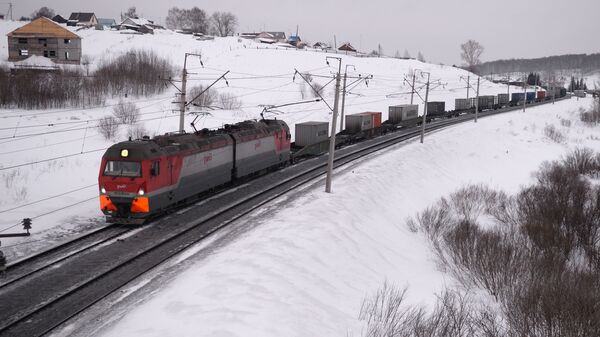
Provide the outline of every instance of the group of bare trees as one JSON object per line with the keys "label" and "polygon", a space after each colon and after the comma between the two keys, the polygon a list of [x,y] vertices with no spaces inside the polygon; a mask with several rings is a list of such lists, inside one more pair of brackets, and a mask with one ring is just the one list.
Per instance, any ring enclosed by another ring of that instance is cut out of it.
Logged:
{"label": "group of bare trees", "polygon": [[190,30],[193,32],[207,34],[211,34],[219,36],[229,36],[233,34],[238,23],[237,17],[233,14],[229,12],[215,12],[208,18],[205,11],[197,7],[194,7],[190,9],[181,9],[177,7],[172,7],[168,12],[166,19],[166,26],[170,29]]}
{"label": "group of bare trees", "polygon": [[[419,214],[416,221],[409,224],[413,230],[422,231],[431,241],[439,263],[462,284],[464,289],[485,289],[497,303],[492,311],[487,307],[465,302],[471,309],[464,311],[462,301],[448,302],[445,295],[440,297],[441,307],[453,309],[440,316],[435,312],[430,316],[442,321],[450,314],[460,314],[450,322],[466,322],[460,330],[449,335],[456,336],[478,336],[501,337],[510,336],[551,337],[574,336],[600,336],[600,277],[600,187],[589,179],[600,175],[600,156],[589,149],[577,149],[560,161],[545,164],[537,175],[537,182],[512,197],[500,192],[481,186],[472,186],[462,189]],[[403,327],[412,329],[410,334],[369,334],[369,336],[439,336],[435,334],[415,334],[415,320],[422,321],[423,314],[405,308],[400,311],[411,320],[402,319]]]}
{"label": "group of bare trees", "polygon": [[38,109],[61,108],[69,106],[94,106],[103,104],[106,96],[151,96],[162,92],[166,89],[164,79],[168,78],[173,75],[173,67],[168,61],[151,51],[138,50],[128,52],[113,59],[101,62],[96,71],[88,76],[80,70],[59,69],[50,71],[36,70],[19,70],[11,73],[8,69],[0,69],[0,107],[11,108]]}
{"label": "group of bare trees", "polygon": [[39,9],[35,11],[31,14],[31,19],[35,19],[40,17],[44,17],[52,19],[55,15],[55,11],[48,7],[44,6]]}

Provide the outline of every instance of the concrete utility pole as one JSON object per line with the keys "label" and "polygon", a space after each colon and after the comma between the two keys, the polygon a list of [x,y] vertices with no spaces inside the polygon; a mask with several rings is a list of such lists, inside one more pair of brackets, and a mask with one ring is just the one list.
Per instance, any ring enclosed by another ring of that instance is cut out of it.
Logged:
{"label": "concrete utility pole", "polygon": [[187,67],[187,59],[189,55],[201,57],[201,54],[185,53],[184,61],[184,65],[182,73],[182,85],[181,89],[180,108],[180,115],[179,132],[184,133],[185,131],[184,126],[185,112],[187,104],[186,99],[187,74],[186,65]]}
{"label": "concrete utility pole", "polygon": [[411,95],[411,99],[410,103],[412,106],[413,102],[413,99],[415,91],[415,84],[416,70],[413,71],[413,76],[411,90],[412,88]]}
{"label": "concrete utility pole", "polygon": [[340,57],[326,57],[326,60],[330,58],[335,59],[339,62],[339,66],[336,78],[335,97],[333,110],[332,123],[329,151],[327,175],[326,178],[326,192],[331,194],[332,174],[334,159],[335,143],[335,139],[337,124],[338,105],[340,88],[341,69],[342,61]]}
{"label": "concrete utility pole", "polygon": [[470,82],[470,74],[468,74],[467,81],[467,92],[466,97],[468,100],[469,96]]}
{"label": "concrete utility pole", "polygon": [[480,81],[480,77],[478,77],[477,82],[476,100],[475,111],[475,117],[474,122],[477,123],[478,119],[479,101],[479,95]]}
{"label": "concrete utility pole", "polygon": [[354,65],[346,65],[345,68],[343,83],[342,100],[341,113],[340,128],[340,132],[343,131],[344,127],[344,121],[345,101],[346,94],[347,74],[347,70],[349,66],[353,67],[356,72],[356,69]]}
{"label": "concrete utility pole", "polygon": [[526,109],[527,99],[527,84],[525,80],[523,85],[524,93],[523,107],[523,111],[524,113]]}
{"label": "concrete utility pole", "polygon": [[186,95],[187,75],[187,71],[186,69],[188,53],[185,54],[184,62],[184,66],[182,72],[182,84],[180,100],[180,116],[179,131],[180,133],[184,133],[184,123],[186,104]]}
{"label": "concrete utility pole", "polygon": [[428,72],[421,72],[423,75],[423,73],[427,73],[426,93],[425,97],[424,114],[423,112],[422,125],[421,132],[420,143],[424,143],[424,138],[426,121],[427,109],[428,101],[428,97],[430,82],[430,73]]}

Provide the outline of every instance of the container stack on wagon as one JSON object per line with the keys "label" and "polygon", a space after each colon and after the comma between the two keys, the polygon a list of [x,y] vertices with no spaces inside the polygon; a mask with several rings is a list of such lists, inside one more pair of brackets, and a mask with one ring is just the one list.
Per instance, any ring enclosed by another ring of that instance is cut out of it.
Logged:
{"label": "container stack on wagon", "polygon": [[428,122],[434,119],[446,117],[445,105],[445,101],[435,101],[431,102],[428,102],[427,105],[426,119],[427,121]]}
{"label": "container stack on wagon", "polygon": [[318,155],[328,151],[329,143],[329,122],[324,122],[311,121],[295,124],[295,139],[294,148],[296,151],[294,155],[295,157],[299,157],[307,155]]}
{"label": "container stack on wagon", "polygon": [[[497,96],[491,95],[483,95],[476,98],[472,98],[472,103],[471,103],[473,107],[478,106],[479,111],[487,110],[491,110],[495,107],[497,100]],[[476,101],[478,101],[478,105],[476,105]]]}
{"label": "container stack on wagon", "polygon": [[459,98],[455,99],[455,111],[466,111],[474,109],[473,102],[471,99],[467,98]]}
{"label": "container stack on wagon", "polygon": [[577,97],[585,98],[586,96],[586,92],[583,90],[574,90],[574,95]]}
{"label": "container stack on wagon", "polygon": [[389,106],[388,111],[388,120],[390,124],[402,126],[406,126],[415,125],[418,121],[419,118],[418,113],[418,105],[405,104],[403,105]]}
{"label": "container stack on wagon", "polygon": [[544,91],[537,91],[536,95],[537,97],[537,101],[542,101],[544,100],[546,96],[546,92]]}
{"label": "container stack on wagon", "polygon": [[508,105],[510,100],[510,97],[508,93],[504,94],[498,94],[497,97],[497,104],[500,108],[501,107]]}
{"label": "container stack on wagon", "polygon": [[353,133],[370,130],[381,126],[382,118],[382,112],[364,112],[355,114],[347,115],[345,123],[346,127],[346,131]]}

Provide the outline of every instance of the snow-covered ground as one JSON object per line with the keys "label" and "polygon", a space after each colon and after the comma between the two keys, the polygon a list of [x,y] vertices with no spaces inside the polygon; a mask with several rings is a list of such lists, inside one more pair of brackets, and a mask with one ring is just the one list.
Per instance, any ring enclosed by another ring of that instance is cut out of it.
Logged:
{"label": "snow-covered ground", "polygon": [[[333,194],[325,194],[322,181],[275,202],[226,230],[218,236],[165,265],[73,323],[56,335],[154,336],[360,336],[363,326],[357,318],[363,298],[381,287],[385,280],[408,288],[408,302],[431,307],[435,300],[435,293],[455,282],[437,269],[425,237],[408,229],[405,220],[463,185],[481,183],[512,193],[532,181],[532,175],[543,161],[558,159],[573,148],[586,146],[600,152],[599,127],[588,127],[578,121],[578,110],[590,106],[589,99],[575,99],[483,119],[427,135],[423,145],[414,139],[336,171],[333,183]],[[543,130],[551,124],[566,137],[560,144],[548,138]]]}
{"label": "snow-covered ground", "polygon": [[[18,223],[25,217],[33,218],[33,236],[25,239],[6,239],[1,241],[10,261],[65,239],[76,233],[102,226],[103,220],[98,204],[97,175],[102,151],[116,141],[124,140],[130,127],[122,126],[115,140],[106,140],[98,133],[97,120],[112,113],[113,106],[120,99],[135,103],[141,113],[139,124],[151,135],[177,130],[178,124],[175,90],[170,87],[166,93],[151,97],[112,97],[107,100],[106,106],[47,110],[0,109],[0,185],[7,193],[0,193],[0,230],[19,231]],[[182,69],[185,52],[202,54],[203,68],[196,57],[188,57],[189,88],[200,84],[208,85],[226,71],[231,71],[227,77],[229,85],[221,80],[215,87],[218,92],[232,95],[241,101],[242,108],[234,111],[210,110],[211,116],[200,118],[198,128],[215,127],[252,118],[259,118],[264,105],[284,104],[310,99],[310,91],[299,76],[294,77],[295,70],[311,73],[315,82],[324,85],[330,81],[339,64],[331,59],[329,67],[326,63],[326,56],[342,57],[343,71],[347,68],[349,76],[374,75],[367,85],[363,82],[354,85],[346,99],[346,114],[367,111],[382,111],[384,120],[387,116],[388,106],[410,102],[410,87],[403,80],[414,69],[431,72],[432,86],[430,101],[444,100],[448,109],[454,108],[454,98],[466,96],[465,82],[460,77],[468,75],[463,69],[424,63],[414,60],[357,57],[312,50],[294,50],[261,44],[233,37],[217,38],[213,41],[197,41],[191,36],[158,29],[154,35],[121,34],[117,31],[100,31],[89,29],[75,32],[82,37],[83,54],[91,60],[89,72],[93,72],[99,63],[134,49],[151,49],[172,62],[177,69]],[[267,118],[275,116],[286,121],[294,133],[294,124],[310,120],[327,121],[331,119],[327,106],[321,101],[277,109],[275,113],[266,113]],[[494,94],[506,91],[506,87],[483,80],[481,84],[481,94]],[[24,23],[19,22],[0,21],[0,35],[4,36]],[[7,39],[0,39],[0,64],[7,60]],[[325,88],[324,96],[333,107],[333,82]],[[422,102],[416,95],[414,99],[423,112]],[[186,126],[192,121],[194,115],[187,115]],[[426,77],[417,75],[417,82],[423,82]],[[423,85],[419,85],[421,97],[425,95]],[[48,160],[60,156],[68,156],[62,159]]]}

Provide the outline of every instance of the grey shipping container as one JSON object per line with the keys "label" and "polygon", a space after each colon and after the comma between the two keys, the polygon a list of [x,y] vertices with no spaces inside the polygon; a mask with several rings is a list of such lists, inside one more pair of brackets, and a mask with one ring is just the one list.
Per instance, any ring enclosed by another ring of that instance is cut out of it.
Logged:
{"label": "grey shipping container", "polygon": [[473,107],[472,100],[467,98],[459,98],[455,99],[455,110],[467,110],[472,108]]}
{"label": "grey shipping container", "polygon": [[370,115],[360,113],[360,114],[347,115],[345,124],[346,126],[346,131],[353,133],[371,129],[373,128],[372,121],[372,116]]}
{"label": "grey shipping container", "polygon": [[428,102],[427,105],[427,115],[444,113],[445,111],[445,102],[443,101],[436,101],[434,102]]}
{"label": "grey shipping container", "polygon": [[407,120],[413,119],[418,117],[418,105],[405,104],[403,105],[389,106],[389,114],[388,118],[391,123],[396,124],[401,122]]}
{"label": "grey shipping container", "polygon": [[499,105],[505,105],[509,103],[510,98],[508,93],[506,94],[499,94],[498,93],[497,98],[498,96],[497,101]]}
{"label": "grey shipping container", "polygon": [[[484,96],[479,96],[479,102],[478,106],[479,110],[492,109],[493,109],[495,103],[497,99],[497,97],[492,95],[486,95]],[[473,106],[476,106],[476,102],[477,98],[472,98],[472,102]]]}
{"label": "grey shipping container", "polygon": [[575,96],[578,97],[586,97],[586,94],[584,90],[575,90],[574,93]]}
{"label": "grey shipping container", "polygon": [[308,122],[299,123],[295,125],[295,145],[301,147],[315,144],[326,140],[330,137],[328,136],[329,128],[329,122],[320,122],[310,121]]}

